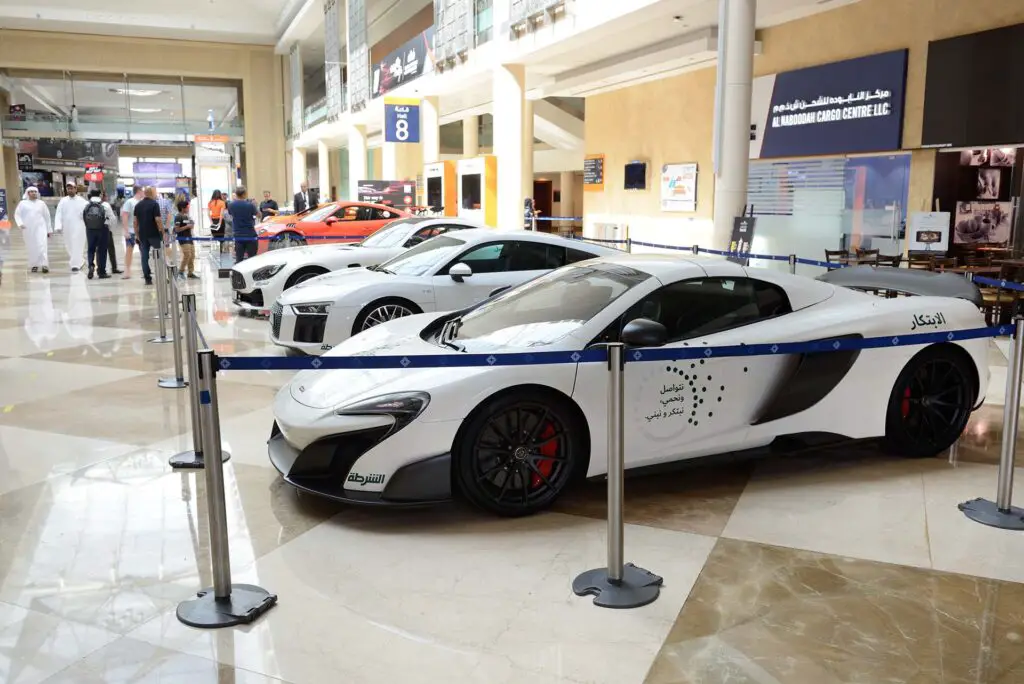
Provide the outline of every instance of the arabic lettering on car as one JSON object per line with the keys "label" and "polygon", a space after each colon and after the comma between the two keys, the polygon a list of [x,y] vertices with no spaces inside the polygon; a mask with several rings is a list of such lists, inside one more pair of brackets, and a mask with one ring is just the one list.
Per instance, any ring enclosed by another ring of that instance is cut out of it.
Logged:
{"label": "arabic lettering on car", "polygon": [[922,327],[937,327],[946,323],[945,316],[941,313],[937,313],[933,314],[920,314],[914,315],[912,323],[912,331]]}
{"label": "arabic lettering on car", "polygon": [[381,484],[385,481],[386,477],[384,474],[369,474],[365,475],[358,473],[352,472],[347,476],[347,481],[363,486],[374,484]]}

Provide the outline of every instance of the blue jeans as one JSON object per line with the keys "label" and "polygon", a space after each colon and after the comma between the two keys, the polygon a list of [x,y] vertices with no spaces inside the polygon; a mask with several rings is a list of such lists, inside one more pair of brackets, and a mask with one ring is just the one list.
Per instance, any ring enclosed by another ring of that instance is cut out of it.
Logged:
{"label": "blue jeans", "polygon": [[162,244],[160,238],[140,238],[138,239],[140,251],[140,258],[142,266],[144,278],[147,282],[152,281],[152,273],[149,259],[151,250],[159,250]]}

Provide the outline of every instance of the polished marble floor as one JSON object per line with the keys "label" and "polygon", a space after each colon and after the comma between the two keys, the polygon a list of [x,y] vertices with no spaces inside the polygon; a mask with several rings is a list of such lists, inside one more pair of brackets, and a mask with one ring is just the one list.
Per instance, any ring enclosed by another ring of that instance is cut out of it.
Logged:
{"label": "polished marble floor", "polygon": [[[190,446],[186,392],[157,388],[157,380],[173,373],[172,347],[147,342],[156,334],[154,292],[140,281],[94,280],[67,272],[61,244],[52,242],[53,273],[29,275],[17,234],[0,285],[0,682],[85,684],[142,682],[270,684],[480,682],[490,684],[725,684],[1012,684],[1024,681],[1024,535],[975,525],[958,513],[957,502],[994,493],[1001,427],[1007,344],[993,342],[990,359],[995,386],[953,455],[918,461],[892,459],[863,444],[758,461],[692,465],[675,473],[627,481],[626,557],[666,577],[661,599],[636,611],[606,611],[572,595],[568,585],[578,572],[605,563],[603,484],[581,486],[547,514],[516,520],[494,519],[459,505],[409,512],[353,509],[301,495],[282,483],[264,456],[272,395],[289,374],[266,371],[225,374],[219,379],[223,436],[233,458],[224,466],[233,580],[261,585],[280,595],[279,605],[250,627],[211,632],[187,628],[174,617],[177,604],[211,582],[204,478],[169,470],[167,457]],[[194,284],[204,336],[221,354],[280,354],[268,341],[266,322],[234,315],[227,287],[204,258],[203,279]]]}

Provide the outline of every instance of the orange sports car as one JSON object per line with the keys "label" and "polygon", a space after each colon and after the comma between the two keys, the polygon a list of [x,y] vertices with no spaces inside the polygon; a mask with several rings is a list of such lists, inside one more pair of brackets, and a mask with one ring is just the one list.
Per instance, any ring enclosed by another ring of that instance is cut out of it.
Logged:
{"label": "orange sports car", "polygon": [[352,201],[340,201],[323,204],[298,219],[283,223],[261,224],[257,231],[260,237],[272,239],[260,241],[260,251],[313,244],[321,244],[333,242],[357,242],[395,219],[413,216],[409,212],[383,205]]}

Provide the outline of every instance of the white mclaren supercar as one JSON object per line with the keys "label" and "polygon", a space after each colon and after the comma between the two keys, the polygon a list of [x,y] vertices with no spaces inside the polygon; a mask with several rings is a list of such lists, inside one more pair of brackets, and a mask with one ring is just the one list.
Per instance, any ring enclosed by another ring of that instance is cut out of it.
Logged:
{"label": "white mclaren supercar", "polygon": [[[498,515],[526,515],[550,505],[575,478],[601,476],[606,472],[607,366],[599,363],[553,365],[302,371],[277,396],[268,457],[287,481],[297,487],[346,502],[396,505],[433,502],[459,495]],[[975,286],[958,276],[871,268],[814,279],[720,261],[648,255],[621,255],[566,266],[462,312],[405,317],[362,333],[334,349],[329,355],[498,354],[504,352],[579,351],[614,340],[636,347],[710,346],[883,336],[984,327]],[[988,385],[987,338],[836,352],[628,363],[625,370],[625,460],[629,469],[730,452],[769,450],[812,440],[881,438],[892,452],[910,457],[933,456],[951,446],[984,396]],[[920,296],[882,298],[858,290],[890,287]]]}
{"label": "white mclaren supercar", "polygon": [[517,285],[564,265],[600,256],[619,254],[617,250],[539,232],[474,229],[434,237],[377,266],[359,269],[343,269],[304,281],[282,294],[271,307],[271,339],[276,344],[315,355],[321,354],[354,335],[386,321],[425,312],[459,310],[486,299],[497,290]]}
{"label": "white mclaren supercar", "polygon": [[305,281],[335,270],[378,265],[431,238],[449,231],[482,228],[479,224],[458,218],[448,217],[425,218],[416,217],[400,219],[389,223],[358,243],[326,244],[272,250],[238,263],[231,269],[231,285],[234,292],[234,303],[242,309],[269,316],[270,306],[285,290]]}

